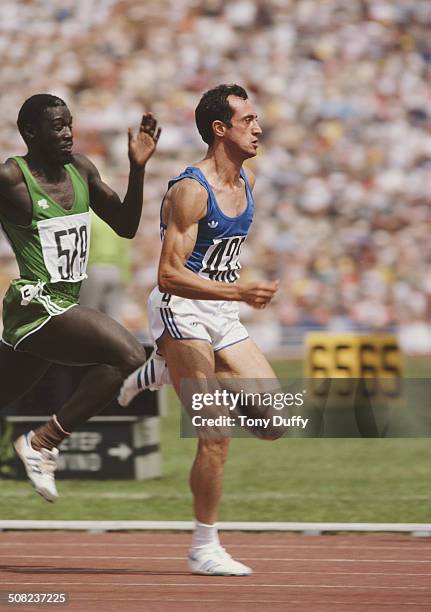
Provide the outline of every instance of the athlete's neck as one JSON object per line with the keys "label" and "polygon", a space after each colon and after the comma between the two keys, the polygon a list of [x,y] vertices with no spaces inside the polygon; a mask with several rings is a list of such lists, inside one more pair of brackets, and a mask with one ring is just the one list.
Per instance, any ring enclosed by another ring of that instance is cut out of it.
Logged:
{"label": "athlete's neck", "polygon": [[236,187],[239,185],[240,177],[240,173],[244,159],[236,157],[221,144],[209,148],[206,156],[201,163],[207,174],[210,173],[217,182],[232,187]]}
{"label": "athlete's neck", "polygon": [[61,182],[64,178],[66,173],[64,166],[61,162],[48,160],[38,153],[28,151],[24,158],[32,174],[44,179],[48,182],[53,183]]}

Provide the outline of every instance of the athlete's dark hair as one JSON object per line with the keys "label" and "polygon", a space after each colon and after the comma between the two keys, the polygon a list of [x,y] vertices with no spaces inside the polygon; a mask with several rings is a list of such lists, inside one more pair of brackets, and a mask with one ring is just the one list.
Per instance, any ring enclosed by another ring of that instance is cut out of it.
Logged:
{"label": "athlete's dark hair", "polygon": [[200,134],[205,143],[212,146],[214,139],[212,124],[215,120],[219,120],[225,123],[228,127],[232,127],[230,121],[234,113],[227,99],[231,95],[247,100],[248,95],[244,88],[235,84],[222,84],[203,94],[195,111],[195,118],[197,127]]}
{"label": "athlete's dark hair", "polygon": [[33,125],[39,121],[44,111],[49,108],[61,106],[66,106],[66,103],[60,98],[54,95],[48,94],[35,94],[26,100],[23,104],[18,114],[17,125],[20,133],[25,141],[24,129],[26,125]]}

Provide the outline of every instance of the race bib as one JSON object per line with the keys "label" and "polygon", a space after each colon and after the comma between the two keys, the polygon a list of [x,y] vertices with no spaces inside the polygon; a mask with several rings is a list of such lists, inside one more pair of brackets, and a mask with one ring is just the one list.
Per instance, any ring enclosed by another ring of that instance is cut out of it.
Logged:
{"label": "race bib", "polygon": [[239,277],[239,271],[241,267],[239,260],[241,248],[247,236],[232,236],[234,237],[224,238],[214,240],[214,244],[208,248],[203,259],[200,274],[207,276],[211,279],[226,282],[235,282]]}
{"label": "race bib", "polygon": [[62,282],[77,282],[84,279],[89,255],[89,245],[91,221],[89,212],[61,217],[56,217],[38,222],[37,224],[45,266],[51,278],[51,283]]}

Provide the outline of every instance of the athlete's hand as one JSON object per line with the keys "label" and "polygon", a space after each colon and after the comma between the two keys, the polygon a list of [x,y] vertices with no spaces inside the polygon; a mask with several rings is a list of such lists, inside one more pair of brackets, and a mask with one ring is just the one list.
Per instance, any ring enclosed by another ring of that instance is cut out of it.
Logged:
{"label": "athlete's hand", "polygon": [[161,127],[157,128],[157,121],[150,112],[143,115],[140,127],[137,135],[134,135],[131,128],[128,129],[128,152],[130,163],[139,167],[143,168],[150,157],[151,157],[155,150],[161,133]]}
{"label": "athlete's hand", "polygon": [[255,308],[261,309],[265,308],[272,299],[279,288],[279,281],[271,281],[273,282],[265,281],[252,283],[248,283],[241,285],[241,301],[243,301]]}

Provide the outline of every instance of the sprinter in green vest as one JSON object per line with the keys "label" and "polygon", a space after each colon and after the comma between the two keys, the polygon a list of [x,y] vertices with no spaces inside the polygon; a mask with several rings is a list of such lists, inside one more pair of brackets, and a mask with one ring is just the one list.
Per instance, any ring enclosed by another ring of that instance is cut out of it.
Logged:
{"label": "sprinter in green vest", "polygon": [[3,300],[3,336],[0,345],[0,407],[4,407],[26,393],[44,374],[52,363],[77,365],[94,364],[76,391],[47,423],[15,440],[15,447],[37,492],[52,503],[58,497],[54,476],[59,443],[74,429],[96,414],[117,395],[124,378],[145,360],[145,350],[130,333],[107,315],[79,305],[80,284],[86,275],[90,238],[90,207],[121,236],[131,238],[135,236],[141,216],[145,165],[155,150],[160,134],[155,118],[149,113],[144,115],[137,135],[128,131],[128,151],[130,166],[128,188],[123,202],[102,180],[95,166],[83,155],[73,153],[72,115],[64,101],[49,94],[37,94],[26,100],[19,112],[17,125],[28,149],[26,156],[9,158],[0,167],[0,221],[15,253],[21,277],[12,282]]}

